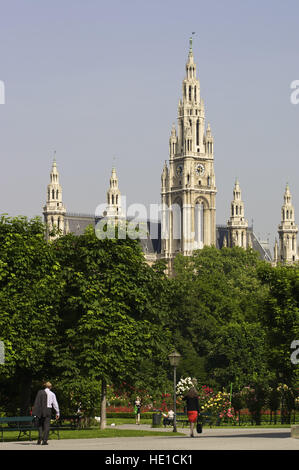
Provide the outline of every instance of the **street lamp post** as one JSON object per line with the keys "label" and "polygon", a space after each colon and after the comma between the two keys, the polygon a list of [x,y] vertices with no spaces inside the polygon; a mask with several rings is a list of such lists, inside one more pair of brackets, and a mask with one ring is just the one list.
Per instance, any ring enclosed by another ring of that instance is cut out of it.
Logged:
{"label": "street lamp post", "polygon": [[174,411],[173,428],[173,432],[175,432],[177,431],[176,426],[176,369],[179,364],[181,356],[178,352],[174,350],[171,354],[168,355],[169,361],[170,361],[170,365],[174,368],[174,379],[173,383],[174,387],[173,391],[174,393]]}

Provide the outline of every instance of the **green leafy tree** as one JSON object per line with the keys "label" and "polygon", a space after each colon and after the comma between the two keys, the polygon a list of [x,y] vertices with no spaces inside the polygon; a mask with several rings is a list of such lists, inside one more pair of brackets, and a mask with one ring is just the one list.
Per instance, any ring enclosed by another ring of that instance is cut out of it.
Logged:
{"label": "green leafy tree", "polygon": [[268,384],[272,376],[268,369],[268,354],[265,345],[265,333],[259,324],[250,324],[246,322],[236,323],[232,323],[222,326],[217,337],[207,357],[207,368],[211,376],[220,387],[227,387],[231,382],[238,390],[251,383],[261,382],[265,385]]}
{"label": "green leafy tree", "polygon": [[[170,323],[176,343],[186,354],[186,365],[191,373],[196,375],[201,383],[205,382],[221,388],[224,384],[228,386],[228,381],[240,381],[240,387],[246,381],[246,377],[250,377],[254,369],[259,373],[264,374],[265,366],[261,370],[259,366],[267,360],[267,352],[263,345],[263,332],[259,331],[261,326],[259,319],[262,302],[267,294],[268,286],[262,283],[258,276],[258,267],[263,264],[253,250],[244,250],[238,247],[219,250],[214,247],[205,247],[189,257],[177,256],[175,260],[175,276],[170,282],[170,309],[172,313]],[[240,341],[245,348],[243,354],[246,359],[246,364],[243,369],[234,366],[234,358],[238,358]],[[254,337],[257,331],[258,345],[258,350],[251,352],[249,342],[254,348]],[[246,334],[244,330],[251,332],[246,345]],[[212,376],[211,363],[217,368]],[[258,365],[254,366],[254,360],[258,361]],[[237,327],[243,324],[243,329]],[[221,343],[225,337],[225,344]],[[231,332],[227,329],[229,324]],[[218,354],[222,348],[221,356]]]}
{"label": "green leafy tree", "polygon": [[[160,265],[150,268],[146,263],[138,241],[127,239],[107,239],[99,240],[91,228],[83,235],[76,237],[71,234],[57,239],[54,244],[58,260],[63,267],[65,289],[62,301],[61,347],[56,359],[64,380],[74,374],[80,374],[88,379],[101,381],[101,426],[105,427],[106,388],[107,384],[119,385],[123,382],[134,384],[135,379],[146,388],[149,372],[153,372],[153,365],[160,375],[159,380],[163,381],[164,369],[171,342],[166,323],[168,316],[164,293],[167,282]],[[141,370],[146,360],[151,362],[151,370]]]}
{"label": "green leafy tree", "polygon": [[11,396],[11,408],[20,407],[21,414],[27,414],[31,403],[31,386],[34,379],[43,380],[51,368],[52,359],[56,346],[56,335],[60,321],[58,313],[58,307],[61,289],[60,266],[52,252],[52,246],[45,241],[45,228],[39,218],[29,220],[24,217],[11,218],[3,214],[0,220],[0,340],[4,341],[6,348],[5,364],[1,366],[0,373],[2,383],[1,394],[5,396],[7,388],[14,390]]}
{"label": "green leafy tree", "polygon": [[276,372],[276,379],[275,383],[281,382],[286,384],[290,387],[296,388],[299,384],[299,370],[297,365],[292,363],[291,358],[291,343],[295,340],[299,340],[299,266],[279,266],[274,268],[269,265],[260,266],[259,272],[259,276],[263,283],[269,287],[268,295],[266,296],[262,305],[261,314],[261,320],[264,327],[267,332],[266,340],[270,351],[269,362],[269,367]]}

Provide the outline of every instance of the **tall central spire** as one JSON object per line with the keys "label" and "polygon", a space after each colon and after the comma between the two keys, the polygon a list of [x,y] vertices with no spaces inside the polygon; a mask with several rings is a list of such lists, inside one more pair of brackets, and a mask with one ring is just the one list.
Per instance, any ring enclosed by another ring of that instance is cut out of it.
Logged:
{"label": "tall central spire", "polygon": [[195,35],[195,32],[192,32],[192,34],[189,39],[189,54],[193,54],[193,48],[192,50],[193,42],[193,35]]}
{"label": "tall central spire", "polygon": [[[195,73],[194,78],[196,78],[196,67],[194,62],[193,49],[193,38],[192,35],[189,39],[189,49],[188,58],[186,66],[187,68],[189,64],[195,66]],[[187,79],[188,77],[188,69],[187,71]],[[192,77],[191,75],[190,79]]]}
{"label": "tall central spire", "polygon": [[169,141],[169,168],[164,165],[162,176],[161,199],[164,206],[181,208],[181,219],[175,214],[168,221],[169,214],[163,212],[162,223],[168,225],[170,234],[167,239],[162,242],[162,252],[166,258],[171,258],[179,251],[186,255],[190,255],[194,249],[199,249],[206,245],[216,245],[216,237],[215,200],[216,192],[214,168],[214,142],[210,126],[205,130],[205,114],[203,101],[200,95],[200,85],[196,75],[196,66],[193,54],[193,36],[189,40],[188,58],[185,66],[186,74],[182,84],[182,97],[179,101],[178,110],[178,120],[177,129],[173,124]]}

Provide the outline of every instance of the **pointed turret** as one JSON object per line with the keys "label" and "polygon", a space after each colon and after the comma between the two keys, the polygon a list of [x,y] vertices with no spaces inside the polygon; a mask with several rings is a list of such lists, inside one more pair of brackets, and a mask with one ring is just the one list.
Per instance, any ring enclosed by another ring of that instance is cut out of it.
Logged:
{"label": "pointed turret", "polygon": [[274,263],[275,265],[278,261],[278,243],[276,238],[275,237],[274,253]]}
{"label": "pointed turret", "polygon": [[107,216],[111,216],[113,217],[117,216],[121,216],[121,193],[118,186],[118,178],[117,176],[115,167],[113,167],[112,170],[110,180],[110,184],[109,188],[107,192],[107,208],[104,215],[107,217]]}
{"label": "pointed turret", "polygon": [[204,136],[204,143],[206,151],[206,153],[210,155],[213,154],[213,146],[214,140],[211,131],[210,123],[208,123],[208,124],[205,135]]}
{"label": "pointed turret", "polygon": [[233,200],[231,203],[231,213],[230,218],[227,223],[229,234],[229,243],[231,247],[235,245],[245,248],[247,247],[247,237],[248,221],[244,217],[244,204],[242,200],[241,194],[241,190],[239,182],[236,177],[233,193]]}
{"label": "pointed turret", "polygon": [[48,233],[55,227],[63,233],[65,232],[65,216],[66,210],[63,204],[62,199],[62,188],[59,181],[59,173],[57,168],[56,157],[56,153],[55,151],[50,174],[50,182],[47,187],[47,200],[43,210],[44,220],[48,227]]}
{"label": "pointed turret", "polygon": [[162,172],[161,179],[161,190],[163,194],[167,189],[168,187],[169,176],[169,172],[167,162],[165,161]]}
{"label": "pointed turret", "polygon": [[294,207],[292,203],[292,198],[289,185],[287,182],[284,195],[284,203],[281,210],[281,214],[282,218],[281,223],[278,228],[279,240],[279,246],[278,261],[287,264],[291,264],[298,261],[297,244],[297,239],[298,227],[295,223],[295,214]]}
{"label": "pointed turret", "polygon": [[177,136],[176,131],[175,124],[173,123],[171,131],[171,135],[169,141],[169,154],[171,159],[175,156],[176,152],[177,140]]}

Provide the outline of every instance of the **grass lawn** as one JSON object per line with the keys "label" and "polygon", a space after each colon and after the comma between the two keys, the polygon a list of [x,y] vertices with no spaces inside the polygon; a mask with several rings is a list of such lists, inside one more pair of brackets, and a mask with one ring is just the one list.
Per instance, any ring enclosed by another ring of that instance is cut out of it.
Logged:
{"label": "grass lawn", "polygon": [[[283,424],[277,423],[276,425],[272,424],[261,424],[260,426],[248,424],[235,425],[227,423],[225,423],[218,426],[214,425],[210,427],[214,429],[225,428],[281,428],[290,428],[291,424]],[[127,418],[107,418],[107,426],[110,426],[112,422],[117,425],[126,424],[135,424],[135,420]],[[141,414],[141,424],[145,424],[150,426],[152,423],[152,419],[143,419]],[[182,428],[182,424],[178,423],[176,428]],[[205,424],[203,428],[210,428],[209,424]],[[172,426],[167,426],[167,429],[172,430]],[[163,427],[162,420],[161,422],[161,427]],[[185,429],[189,426],[185,425]]]}
{"label": "grass lawn", "polygon": [[[74,430],[63,430],[59,431],[60,439],[88,439],[95,438],[128,437],[136,437],[157,436],[164,436],[185,435],[179,432],[175,433],[171,430],[164,432],[153,430],[146,431],[142,430],[130,430],[109,428],[102,430],[98,427],[97,428]],[[18,437],[18,432],[12,431],[4,432],[4,442],[16,441]],[[36,441],[39,433],[35,430],[31,432],[31,437],[32,441]],[[58,439],[57,434],[50,433],[49,440],[54,439]],[[28,441],[30,437],[26,436],[22,436],[19,441]],[[0,450],[1,448],[1,441],[0,443]]]}
{"label": "grass lawn", "polygon": [[[182,428],[179,423],[177,433],[173,433],[171,426],[167,427],[167,431],[159,431],[153,428],[148,430],[137,430],[117,429],[111,426],[112,422],[117,425],[128,424],[135,424],[135,420],[126,418],[107,418],[107,427],[105,430],[101,430],[99,426],[93,426],[89,429],[71,430],[59,430],[60,439],[81,439],[119,437],[145,437],[150,435],[153,436],[164,436],[185,435],[181,432]],[[213,429],[228,428],[226,429],[255,428],[261,429],[266,428],[290,428],[290,424],[279,424],[275,425],[265,424],[259,426],[245,425],[238,426],[240,425],[223,424],[225,425],[211,427]],[[19,433],[16,431],[8,431],[4,433],[4,442],[16,441]],[[37,430],[33,430],[31,433],[32,442],[36,441],[38,436]],[[141,419],[141,424],[151,425],[152,421],[149,419]],[[58,439],[57,434],[50,433],[49,439]],[[24,442],[29,440],[28,436],[23,436],[19,439]],[[209,425],[204,425],[203,430],[210,429]],[[185,426],[185,431],[189,426]],[[1,440],[0,442],[0,450],[1,448]]]}

